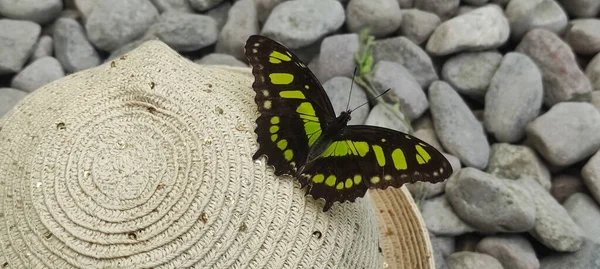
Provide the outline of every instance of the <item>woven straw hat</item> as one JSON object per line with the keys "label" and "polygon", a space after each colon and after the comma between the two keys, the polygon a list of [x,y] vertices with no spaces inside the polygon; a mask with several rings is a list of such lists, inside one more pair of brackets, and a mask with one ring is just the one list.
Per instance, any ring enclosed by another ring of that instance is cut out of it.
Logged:
{"label": "woven straw hat", "polygon": [[249,69],[199,66],[183,58],[160,41],[150,41],[121,58],[101,66],[74,74],[45,86],[25,98],[0,121],[0,264],[5,268],[390,268],[433,268],[428,238],[417,210],[405,189],[374,192],[353,204],[334,205],[328,213],[321,212],[323,202],[307,198],[295,180],[275,177],[262,161],[253,161],[251,157],[257,147],[253,130],[257,111],[253,101],[252,78]]}

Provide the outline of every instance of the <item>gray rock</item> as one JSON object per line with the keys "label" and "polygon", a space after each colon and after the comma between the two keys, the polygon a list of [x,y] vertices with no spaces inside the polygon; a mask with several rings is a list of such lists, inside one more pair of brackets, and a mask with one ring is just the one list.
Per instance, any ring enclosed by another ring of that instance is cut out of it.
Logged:
{"label": "gray rock", "polygon": [[439,16],[442,20],[446,20],[454,16],[460,4],[460,0],[414,0],[414,7],[420,10],[427,11],[435,14]]}
{"label": "gray rock", "polygon": [[447,258],[446,262],[449,269],[483,269],[481,268],[490,269],[503,269],[502,264],[498,260],[491,256],[486,254],[464,251],[454,253]]}
{"label": "gray rock", "polygon": [[218,5],[225,0],[188,0],[189,4],[195,9],[199,11],[205,11],[210,9]]}
{"label": "gray rock", "polygon": [[[432,247],[434,261],[435,265],[435,269],[446,269],[448,268],[445,262],[445,259],[443,254],[444,250],[444,243],[442,240],[438,240],[435,235],[433,235],[430,231],[429,236]],[[446,238],[453,238],[451,237],[443,237]],[[452,243],[453,245],[453,240]]]}
{"label": "gray rock", "polygon": [[77,10],[82,16],[84,20],[85,21],[91,12],[95,5],[97,1],[95,0],[74,0],[74,4]]}
{"label": "gray rock", "polygon": [[243,67],[247,67],[249,66],[245,63],[238,60],[234,57],[230,55],[226,54],[216,53],[212,53],[205,56],[198,60],[194,61],[196,63],[204,65],[223,65],[232,66]]}
{"label": "gray rock", "polygon": [[415,200],[420,201],[418,200],[427,199],[437,196],[443,193],[445,189],[446,181],[435,183],[435,184],[428,182],[424,182],[406,183],[405,185]]}
{"label": "gray rock", "polygon": [[[400,105],[400,108],[410,122],[411,121],[419,117],[427,110],[428,106],[427,97],[416,79],[412,76],[408,70],[401,65],[393,62],[385,61],[379,61],[374,67],[372,80],[375,87],[380,93],[390,88],[395,95],[391,101]],[[391,98],[388,94],[387,98]]]}
{"label": "gray rock", "polygon": [[72,73],[97,66],[101,63],[100,57],[94,47],[86,38],[85,31],[81,25],[73,19],[67,18],[60,18],[55,24],[55,29],[53,37],[56,58],[61,64],[67,73]]}
{"label": "gray rock", "polygon": [[441,152],[444,157],[448,160],[452,167],[454,172],[453,175],[455,175],[462,167],[462,166],[459,159],[453,155],[443,152]]}
{"label": "gray rock", "polygon": [[482,126],[477,120],[462,98],[447,83],[440,81],[433,82],[429,89],[429,98],[430,108],[436,132],[441,143],[447,151],[457,157],[466,166],[474,167],[479,169],[483,169],[487,166],[488,162],[490,148]]}
{"label": "gray rock", "polygon": [[551,186],[551,177],[550,172],[548,169],[532,149],[526,146],[507,144],[509,143],[494,143],[491,148],[489,164],[486,171],[491,174],[501,178],[514,179],[519,179],[525,177],[529,177],[534,179],[547,190],[550,190]]}
{"label": "gray rock", "polygon": [[89,40],[97,47],[102,50],[111,51],[120,47],[142,36],[147,29],[158,19],[158,11],[148,0],[129,0],[127,1],[117,0],[98,1],[87,18],[85,26]]}
{"label": "gray rock", "polygon": [[45,24],[57,18],[63,8],[63,4],[62,0],[0,0],[0,15],[10,19],[32,21],[41,24]]}
{"label": "gray rock", "polygon": [[205,13],[205,15],[212,17],[216,22],[217,24],[217,28],[219,32],[222,30],[228,19],[228,14],[232,6],[233,5],[229,2],[224,2],[217,6],[218,7],[213,8]]}
{"label": "gray rock", "polygon": [[117,58],[131,51],[136,48],[147,40],[143,39],[139,39],[124,45],[113,51],[111,53],[107,59],[105,60],[109,61]]}
{"label": "gray rock", "polygon": [[585,73],[586,75],[589,79],[592,85],[594,91],[600,91],[600,53],[599,53],[589,62],[586,68]]}
{"label": "gray rock", "polygon": [[275,7],[266,21],[262,29],[262,34],[268,36],[285,44],[290,48],[294,49],[310,45],[328,34],[334,32],[343,25],[345,18],[344,10],[340,2],[333,0],[304,0],[302,1],[286,1],[280,4]]}
{"label": "gray rock", "polygon": [[276,6],[286,0],[254,0],[256,7],[259,21],[262,22],[260,23],[265,22],[272,11]]}
{"label": "gray rock", "polygon": [[169,11],[175,11],[189,13],[193,13],[194,11],[190,4],[188,0],[150,0],[160,13],[163,13]]}
{"label": "gray rock", "polygon": [[490,85],[485,97],[484,121],[486,130],[493,135],[499,142],[518,142],[524,138],[527,125],[531,122],[539,115],[543,100],[543,86],[541,73],[533,61],[523,54],[511,52],[505,55],[500,66],[492,78]]}
{"label": "gray rock", "polygon": [[320,82],[327,81],[321,75],[321,69],[319,61],[320,55],[320,53],[318,53],[307,65],[308,68],[310,69]]}
{"label": "gray rock", "polygon": [[443,258],[445,258],[455,252],[455,237],[447,236],[437,236],[430,232],[429,231],[429,235],[431,243],[434,248],[434,252],[439,252]]}
{"label": "gray rock", "polygon": [[582,169],[581,174],[583,181],[596,201],[600,203],[600,150],[594,154]]}
{"label": "gray rock", "polygon": [[75,0],[64,0],[63,2],[64,4],[64,8],[67,9],[73,9],[75,6]]}
{"label": "gray rock", "polygon": [[519,180],[525,188],[524,189],[529,192],[529,196],[533,199],[536,207],[536,218],[534,227],[528,232],[540,242],[551,249],[559,251],[576,251],[580,249],[583,242],[583,234],[581,230],[571,218],[567,212],[544,188],[531,178],[524,178]]}
{"label": "gray rock", "polygon": [[484,110],[482,109],[476,109],[472,110],[472,112],[475,117],[483,128],[484,124],[485,126],[484,119]]}
{"label": "gray rock", "polygon": [[555,0],[514,0],[509,2],[506,8],[505,13],[510,23],[511,33],[511,38],[514,40],[519,40],[530,30],[536,28],[542,28],[558,34],[560,34],[566,29],[568,20],[566,13]]}
{"label": "gray rock", "polygon": [[374,62],[384,61],[392,61],[401,64],[410,72],[423,88],[428,87],[433,81],[438,80],[438,76],[435,70],[431,59],[427,53],[420,47],[405,37],[396,37],[387,39],[379,40],[373,51],[373,56]]}
{"label": "gray rock", "polygon": [[499,235],[486,237],[477,244],[476,249],[479,252],[487,254],[497,259],[502,264],[503,268],[512,269],[539,269],[539,261],[531,244],[529,241],[520,235],[514,235]]}
{"label": "gray rock", "polygon": [[463,2],[469,5],[478,6],[482,6],[488,3],[489,0],[464,0]]}
{"label": "gray rock", "polygon": [[32,54],[41,31],[41,27],[37,24],[32,22],[4,19],[0,19],[0,49],[0,75],[18,72],[23,66]]}
{"label": "gray rock", "polygon": [[555,34],[545,29],[533,29],[526,34],[518,46],[516,50],[529,56],[536,64],[539,68],[542,74],[544,87],[544,104],[551,106],[559,102],[574,100],[585,100],[591,90],[591,85],[588,79],[580,69],[575,60],[575,56],[570,47]]}
{"label": "gray rock", "polygon": [[223,53],[231,55],[239,59],[245,59],[243,51],[246,41],[250,35],[257,34],[259,30],[257,15],[257,11],[253,0],[242,0],[236,2],[229,11],[228,15],[228,19],[222,30],[219,34],[215,50],[219,53]]}
{"label": "gray rock", "polygon": [[32,60],[36,60],[42,58],[42,57],[51,56],[53,55],[53,40],[51,36],[45,35],[40,37],[37,43],[32,56],[31,55]]}
{"label": "gray rock", "polygon": [[424,201],[421,207],[421,212],[427,228],[430,232],[436,235],[454,236],[475,231],[475,228],[472,227],[457,216],[452,207],[448,202],[445,195],[441,195]]}
{"label": "gray rock", "polygon": [[[427,199],[438,195],[444,193],[447,180],[438,183],[422,182],[410,183],[404,184],[410,192],[414,198],[418,200],[422,198],[426,198]],[[459,160],[455,156],[441,152],[444,156],[450,163],[453,169],[453,175],[457,173],[461,169],[461,165]],[[414,136],[421,139],[421,137],[417,136],[415,132]],[[429,142],[425,140],[425,142]]]}
{"label": "gray rock", "polygon": [[[544,160],[544,163],[551,173],[556,173],[567,172],[569,168],[569,166],[565,166],[555,165]],[[535,147],[531,141],[533,140],[530,138],[528,138],[523,141],[523,144],[533,149],[535,149]],[[543,159],[544,159],[543,156],[536,151],[537,154]]]}
{"label": "gray rock", "polygon": [[582,160],[590,156],[600,149],[600,112],[592,105],[588,103],[572,102],[564,102],[555,105],[547,112],[533,121],[527,128],[527,134],[537,151],[541,153],[547,161],[555,165],[562,166],[570,165]]}
{"label": "gray rock", "polygon": [[[293,49],[293,51],[299,59],[303,61],[305,63],[310,63],[316,56],[320,54],[319,52],[323,39],[320,39],[315,42],[311,44],[308,46],[297,49]],[[287,46],[287,44],[283,43],[283,44]],[[322,80],[320,81],[324,81],[326,80]]]}
{"label": "gray rock", "polygon": [[422,128],[424,129],[419,129],[414,131],[412,135],[426,142],[441,152],[443,149],[438,139],[434,129],[432,128]]}
{"label": "gray rock", "polygon": [[491,0],[490,2],[498,5],[504,7],[512,0]]}
{"label": "gray rock", "polygon": [[398,0],[399,5],[402,9],[406,9],[411,8],[414,6],[414,0]]}
{"label": "gray rock", "polygon": [[78,10],[72,9],[66,9],[62,11],[61,12],[57,19],[48,24],[44,26],[42,33],[44,35],[52,35],[53,33],[56,21],[61,18],[69,18],[75,20],[79,22],[85,22],[85,18]]}
{"label": "gray rock", "polygon": [[12,109],[18,102],[28,94],[27,92],[21,91],[17,89],[7,88],[0,88],[0,117],[4,116],[4,115]]}
{"label": "gray rock", "polygon": [[410,132],[409,131],[408,123],[403,119],[402,119],[397,116],[404,116],[403,114],[396,115],[382,104],[376,104],[371,110],[365,121],[365,125],[377,126],[386,128],[406,133]]}
{"label": "gray rock", "polygon": [[467,167],[460,170],[458,174],[450,178],[446,184],[446,197],[459,217],[479,231],[484,232],[522,232],[530,230],[533,226],[536,218],[536,211],[534,203],[526,192],[522,189],[522,185],[518,182],[507,180],[503,180],[491,175],[472,168]]}
{"label": "gray rock", "polygon": [[474,10],[478,8],[477,6],[471,6],[464,5],[460,6],[456,14],[456,16],[459,16],[465,14]]}
{"label": "gray rock", "polygon": [[430,36],[437,27],[441,24],[441,20],[436,14],[415,9],[402,10],[402,22],[399,29],[398,34],[407,38],[416,44],[419,45],[425,42]]}
{"label": "gray rock", "polygon": [[447,60],[444,64],[441,72],[442,78],[456,89],[460,93],[468,96],[476,100],[483,101],[491,81],[502,60],[502,54],[493,51],[491,52],[483,52],[461,53]]}
{"label": "gray rock", "polygon": [[11,88],[19,89],[27,92],[31,92],[44,85],[62,77],[65,76],[64,70],[56,58],[46,56],[33,62],[27,66],[12,79]]}
{"label": "gray rock", "polygon": [[[412,125],[414,130],[427,129],[434,129],[433,121],[431,117],[430,113],[426,112],[423,116],[416,120],[412,122]],[[437,138],[437,133],[436,135],[436,140]]]}
{"label": "gray rock", "polygon": [[553,197],[560,203],[562,203],[575,193],[583,193],[587,194],[588,192],[581,178],[573,175],[565,174],[560,174],[555,176],[552,180],[552,186],[550,192]]}
{"label": "gray rock", "polygon": [[364,28],[370,28],[370,34],[376,37],[384,37],[396,31],[399,27],[402,21],[402,14],[397,0],[351,0],[346,8],[347,24],[349,31],[357,33],[359,32]]}
{"label": "gray rock", "polygon": [[582,230],[587,240],[593,241],[596,243],[600,243],[600,225],[596,225],[600,222],[600,207],[597,202],[587,195],[582,193],[575,193],[565,201],[563,206],[574,221]]}
{"label": "gray rock", "polygon": [[482,234],[476,233],[469,233],[467,234],[466,234],[455,237],[455,252],[468,251],[473,252],[477,251],[475,249],[478,242],[482,240],[484,236]]}
{"label": "gray rock", "polygon": [[[85,18],[83,16],[78,10],[72,9],[66,9],[62,11],[57,19],[60,18],[70,18],[75,20],[79,22],[80,21],[84,21]],[[53,32],[53,28],[52,30],[55,21],[45,26],[43,30],[43,34],[52,34]]]}
{"label": "gray rock", "polygon": [[[353,109],[367,102],[368,101],[367,96],[363,88],[359,85],[355,83],[352,85],[352,80],[346,77],[333,77],[324,83],[323,86],[333,106],[336,115],[339,115],[342,111],[346,111],[348,109]],[[348,124],[353,125],[359,125],[364,123],[369,113],[369,109],[368,104],[351,113],[352,117]],[[347,109],[349,97],[350,99],[349,105]],[[352,92],[350,96],[351,85],[352,87]]]}
{"label": "gray rock", "polygon": [[436,252],[435,247],[432,247],[432,248],[434,252],[433,254],[434,256],[435,269],[448,269],[448,268],[447,264],[446,264],[444,259],[440,256],[438,252]]}
{"label": "gray rock", "polygon": [[[145,36],[146,40],[154,37],[159,39],[175,50],[182,52],[186,52],[198,50],[206,47],[215,43],[217,39],[217,25],[213,18],[208,16],[188,13],[184,13],[179,11],[169,11],[161,14],[159,18],[148,30]],[[246,2],[244,0],[237,3]]]}
{"label": "gray rock", "polygon": [[461,51],[476,50],[485,50],[498,48],[508,40],[510,29],[508,21],[501,8],[495,5],[490,5],[477,9],[444,22],[433,32],[426,46],[427,51],[434,55],[446,55]]}
{"label": "gray rock", "polygon": [[592,91],[591,94],[591,103],[596,109],[600,111],[600,91]]}
{"label": "gray rock", "polygon": [[580,250],[573,253],[564,254],[558,255],[551,255],[547,256],[540,260],[541,269],[585,269],[600,268],[600,251],[597,250],[600,249],[600,244],[589,241],[586,241]]}
{"label": "gray rock", "polygon": [[353,71],[356,65],[354,55],[359,50],[359,36],[356,34],[344,34],[342,35],[335,35],[327,37],[322,41],[319,57],[319,75],[316,76],[322,81],[326,81],[333,77],[340,76],[353,77]]}
{"label": "gray rock", "polygon": [[600,2],[595,0],[559,0],[564,8],[571,16],[576,17],[593,17],[598,15],[600,11]]}
{"label": "gray rock", "polygon": [[600,52],[600,19],[576,19],[578,20],[573,20],[569,23],[569,27],[566,32],[564,37],[566,42],[570,45],[574,52],[578,54],[588,55],[592,55],[596,54]]}

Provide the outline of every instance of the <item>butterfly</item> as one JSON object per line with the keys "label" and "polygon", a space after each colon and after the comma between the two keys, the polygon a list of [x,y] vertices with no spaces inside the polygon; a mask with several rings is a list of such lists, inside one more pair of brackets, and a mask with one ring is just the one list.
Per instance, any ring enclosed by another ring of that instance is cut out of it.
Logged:
{"label": "butterfly", "polygon": [[327,95],[320,82],[304,63],[285,46],[265,36],[253,35],[248,38],[244,49],[255,80],[252,86],[256,94],[255,99],[260,114],[257,119],[255,132],[259,146],[252,159],[267,157],[267,164],[273,166],[275,175],[288,175],[297,179],[302,188],[306,187],[306,195],[325,200],[323,211],[328,211],[335,202],[353,202],[359,197],[363,197],[369,188],[401,187],[403,184],[424,181],[436,183],[449,178],[453,171],[449,162],[438,150],[420,139],[404,133],[385,128],[365,125],[347,125],[351,117],[351,110],[341,112],[337,117]]}

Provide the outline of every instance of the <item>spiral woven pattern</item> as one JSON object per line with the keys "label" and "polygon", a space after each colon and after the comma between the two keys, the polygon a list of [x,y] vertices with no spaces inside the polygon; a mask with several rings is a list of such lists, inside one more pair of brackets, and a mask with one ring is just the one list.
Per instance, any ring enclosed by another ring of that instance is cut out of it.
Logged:
{"label": "spiral woven pattern", "polygon": [[12,268],[382,268],[383,256],[378,247],[377,219],[369,196],[353,204],[336,205],[327,213],[320,212],[324,202],[307,198],[294,179],[275,177],[262,161],[253,161],[251,157],[257,147],[253,130],[257,106],[253,103],[252,77],[248,69],[223,69],[199,66],[183,58],[159,41],[151,41],[119,59],[96,68],[77,73],[43,87],[24,99],[0,121],[0,267]]}

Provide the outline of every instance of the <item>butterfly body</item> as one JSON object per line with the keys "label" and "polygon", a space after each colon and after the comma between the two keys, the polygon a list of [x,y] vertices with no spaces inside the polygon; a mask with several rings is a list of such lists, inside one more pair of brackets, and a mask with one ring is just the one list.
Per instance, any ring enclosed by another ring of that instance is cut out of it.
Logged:
{"label": "butterfly body", "polygon": [[342,139],[345,133],[345,129],[347,125],[351,118],[351,111],[343,111],[340,115],[332,121],[324,124],[325,125],[321,135],[309,149],[305,165],[299,168],[297,172],[296,171],[296,176],[300,176],[304,170],[304,168],[309,166],[312,162],[320,157],[334,141]]}
{"label": "butterfly body", "polygon": [[440,152],[425,142],[407,134],[381,127],[362,125],[348,125],[352,111],[343,111],[336,117],[333,107],[320,83],[306,65],[284,46],[266,37],[255,35],[249,38],[245,47],[245,54],[252,67],[252,72],[255,78],[253,88],[256,93],[255,99],[260,115],[256,121],[257,126],[255,130],[259,147],[253,158],[267,157],[267,164],[273,166],[276,175],[289,175],[297,179],[306,192],[314,198],[326,200],[323,211],[327,211],[335,202],[353,201],[359,197],[363,197],[369,188],[399,187],[404,184],[418,181],[439,182],[448,178],[453,173],[449,163]]}

